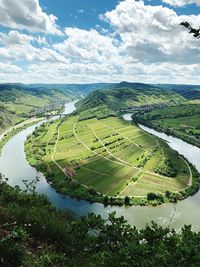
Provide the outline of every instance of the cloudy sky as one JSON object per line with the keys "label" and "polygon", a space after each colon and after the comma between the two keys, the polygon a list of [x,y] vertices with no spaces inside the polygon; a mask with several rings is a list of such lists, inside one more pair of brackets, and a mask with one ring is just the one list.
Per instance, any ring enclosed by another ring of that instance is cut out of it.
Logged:
{"label": "cloudy sky", "polygon": [[142,1],[128,0],[119,1],[115,0],[23,0],[0,0],[0,82],[43,83],[82,83],[132,81],[155,83],[181,83],[200,84],[200,39],[196,39],[183,27],[178,24],[183,21],[189,21],[193,27],[200,28],[200,0],[146,0]]}

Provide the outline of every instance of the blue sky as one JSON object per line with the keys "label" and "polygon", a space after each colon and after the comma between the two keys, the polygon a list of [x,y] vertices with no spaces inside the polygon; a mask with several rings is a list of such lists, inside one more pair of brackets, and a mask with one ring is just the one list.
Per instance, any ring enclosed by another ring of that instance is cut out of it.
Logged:
{"label": "blue sky", "polygon": [[75,0],[71,1],[61,0],[57,1],[53,0],[42,0],[41,5],[46,11],[49,14],[54,13],[58,18],[58,24],[62,27],[78,27],[86,29],[89,29],[102,22],[98,18],[98,14],[102,14],[109,10],[112,10],[116,5],[118,1],[112,0],[105,0],[101,1],[95,0]]}
{"label": "blue sky", "polygon": [[181,21],[189,21],[193,27],[199,28],[200,24],[200,0],[125,0],[121,1],[111,0],[75,0],[71,1],[63,0],[0,0],[0,82],[49,83],[79,83],[102,82],[118,82],[122,80],[155,83],[189,83],[200,84],[200,39],[196,39],[184,28],[179,25]]}
{"label": "blue sky", "polygon": [[[86,29],[92,28],[98,25],[107,26],[104,24],[102,25],[102,21],[100,21],[98,15],[103,14],[107,11],[114,9],[117,5],[119,1],[117,0],[76,0],[70,1],[64,0],[54,1],[56,0],[41,0],[40,2],[43,9],[49,14],[54,13],[58,18],[57,24],[62,27],[78,27]],[[153,6],[164,5],[162,6],[169,7],[176,11],[179,15],[183,14],[187,15],[194,14],[199,14],[199,8],[194,4],[187,5],[182,7],[170,6],[170,5],[159,0],[145,0],[144,2]]]}

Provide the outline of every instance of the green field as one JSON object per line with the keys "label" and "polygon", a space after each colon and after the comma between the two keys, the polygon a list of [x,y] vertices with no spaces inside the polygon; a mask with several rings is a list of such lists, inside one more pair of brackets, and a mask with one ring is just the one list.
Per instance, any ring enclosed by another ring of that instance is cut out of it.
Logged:
{"label": "green field", "polygon": [[149,112],[141,113],[136,114],[135,119],[138,121],[148,125],[158,130],[163,131],[176,136],[186,141],[195,145],[200,146],[200,104],[194,101],[189,104],[185,105],[181,105],[173,107],[168,107],[161,109],[156,109]]}
{"label": "green field", "polygon": [[[167,144],[149,134],[144,132],[135,125],[116,117],[110,117],[103,119],[97,119],[79,120],[79,115],[69,117],[66,119],[50,122],[36,130],[34,134],[28,138],[26,145],[26,152],[29,162],[37,167],[39,165],[42,171],[47,175],[49,180],[61,191],[68,194],[83,196],[85,191],[90,194],[100,194],[115,197],[124,198],[125,196],[142,198],[147,196],[148,192],[153,192],[157,194],[165,194],[166,191],[177,192],[187,188],[191,178],[189,168],[186,162],[174,151],[169,148]],[[160,168],[164,170],[165,160],[170,160],[171,163],[170,168],[177,171],[175,177],[171,177],[165,173],[161,175],[155,167],[160,163]]]}

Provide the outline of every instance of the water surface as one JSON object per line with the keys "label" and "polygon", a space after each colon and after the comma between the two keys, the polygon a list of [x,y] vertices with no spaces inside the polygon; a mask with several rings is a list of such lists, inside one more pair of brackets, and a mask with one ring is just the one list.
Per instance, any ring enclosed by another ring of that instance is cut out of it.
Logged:
{"label": "water surface", "polygon": [[[37,185],[37,192],[45,194],[56,207],[62,209],[71,209],[77,216],[86,214],[89,212],[93,212],[102,215],[105,219],[110,211],[116,211],[118,216],[122,215],[127,219],[130,224],[141,228],[153,220],[164,226],[168,226],[171,220],[170,226],[178,230],[185,224],[193,224],[193,230],[200,230],[200,191],[195,195],[175,204],[166,204],[156,207],[142,207],[138,206],[128,207],[110,207],[112,206],[105,207],[101,204],[96,203],[92,204],[86,201],[76,200],[56,192],[47,182],[45,178],[42,174],[37,172],[35,168],[31,167],[27,162],[24,151],[24,143],[28,135],[32,133],[36,127],[42,123],[41,122],[24,130],[9,140],[7,144],[3,147],[2,154],[0,158],[0,172],[9,178],[8,183],[13,186],[18,185],[22,188],[24,187],[22,180],[25,179],[31,181],[38,176],[41,180]],[[169,145],[187,158],[191,163],[195,165],[200,173],[200,148],[191,145],[179,139],[156,131],[141,125],[138,125],[144,130],[159,137],[168,142]],[[69,114],[75,110],[75,102],[70,102],[65,105],[65,114]],[[123,117],[128,120],[130,120],[131,113]]]}

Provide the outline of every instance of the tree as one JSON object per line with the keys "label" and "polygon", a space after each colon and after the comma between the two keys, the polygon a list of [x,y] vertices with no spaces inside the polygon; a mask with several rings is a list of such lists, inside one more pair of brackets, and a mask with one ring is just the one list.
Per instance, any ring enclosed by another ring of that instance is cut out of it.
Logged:
{"label": "tree", "polygon": [[126,205],[130,205],[130,197],[126,196],[124,200],[124,204]]}
{"label": "tree", "polygon": [[192,28],[190,24],[186,21],[184,22],[182,22],[179,24],[189,29],[190,30],[189,33],[192,33],[194,37],[199,39],[200,37],[200,28],[198,29],[196,29]]}

